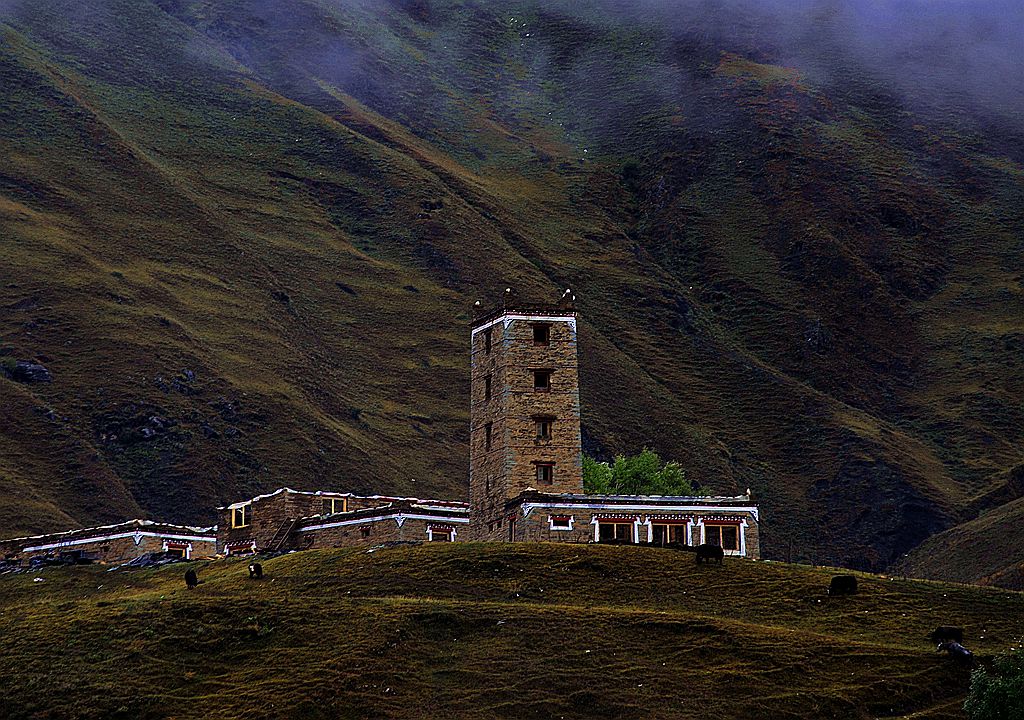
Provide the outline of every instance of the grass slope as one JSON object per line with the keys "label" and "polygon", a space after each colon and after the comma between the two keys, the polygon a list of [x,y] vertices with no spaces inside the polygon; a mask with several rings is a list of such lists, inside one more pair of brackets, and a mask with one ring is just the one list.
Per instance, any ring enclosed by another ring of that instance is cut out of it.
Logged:
{"label": "grass slope", "polygon": [[963,523],[930,538],[894,564],[891,571],[918,577],[947,581],[991,585],[1024,591],[1024,500],[1016,500],[984,513],[974,520]]}
{"label": "grass slope", "polygon": [[[33,532],[145,513],[180,522],[210,522],[214,505],[280,486],[466,497],[468,306],[511,285],[541,298],[573,286],[581,304],[581,397],[587,448],[600,456],[651,447],[682,462],[693,479],[721,493],[754,489],[764,510],[763,545],[767,554],[881,569],[932,534],[1006,499],[1006,471],[1022,462],[1024,278],[1020,252],[1024,175],[1008,129],[990,146],[971,116],[912,107],[837,54],[827,83],[788,66],[752,20],[735,33],[698,27],[668,30],[643,18],[615,19],[596,5],[516,2],[80,0],[0,5],[0,235],[0,353],[47,364],[55,382],[31,387],[0,378],[1,403],[0,518],[4,534]],[[707,17],[708,28],[731,27],[728,18]]]}
{"label": "grass slope", "polygon": [[7,717],[59,718],[578,717],[778,717],[783,718],[958,717],[969,674],[935,653],[924,636],[938,623],[963,624],[966,644],[984,657],[1019,642],[1024,634],[1024,597],[1018,593],[860,575],[861,594],[841,599],[827,597],[829,569],[731,560],[722,568],[693,566],[691,555],[649,549],[584,546],[455,544],[386,549],[311,551],[266,560],[264,582],[248,580],[245,559],[193,564],[203,581],[193,592],[184,589],[182,565],[153,570],[60,569],[21,575],[0,577],[0,685]]}

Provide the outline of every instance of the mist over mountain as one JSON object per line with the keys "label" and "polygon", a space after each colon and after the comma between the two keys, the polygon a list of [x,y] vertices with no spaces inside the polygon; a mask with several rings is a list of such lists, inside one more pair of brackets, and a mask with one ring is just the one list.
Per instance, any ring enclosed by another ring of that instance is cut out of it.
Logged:
{"label": "mist over mountain", "polygon": [[[602,457],[648,446],[682,462],[692,480],[718,493],[754,490],[762,506],[765,555],[882,569],[927,538],[1022,496],[1015,470],[1024,464],[1024,176],[1022,8],[1009,2],[622,2],[406,0],[0,2],[0,359],[39,363],[53,375],[50,383],[0,377],[0,528],[10,535],[149,513],[176,522],[210,521],[214,505],[280,486],[465,497],[467,459],[469,306],[510,286],[542,299],[573,287],[580,302],[583,427],[587,451]],[[1024,561],[1007,547],[1006,563]]]}

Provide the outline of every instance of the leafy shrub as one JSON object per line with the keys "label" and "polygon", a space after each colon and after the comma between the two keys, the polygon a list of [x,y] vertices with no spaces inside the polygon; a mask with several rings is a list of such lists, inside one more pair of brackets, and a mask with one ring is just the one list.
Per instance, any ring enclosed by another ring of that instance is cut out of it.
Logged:
{"label": "leafy shrub", "polygon": [[1024,648],[1017,648],[996,658],[991,669],[978,668],[972,674],[969,694],[963,708],[971,720],[1024,720]]}
{"label": "leafy shrub", "polygon": [[616,456],[612,464],[601,462],[585,454],[583,458],[583,478],[584,490],[589,493],[637,495],[641,494],[664,495],[687,495],[704,494],[694,490],[678,463],[672,461],[664,463],[656,452],[646,448],[640,454],[628,457],[622,455]]}

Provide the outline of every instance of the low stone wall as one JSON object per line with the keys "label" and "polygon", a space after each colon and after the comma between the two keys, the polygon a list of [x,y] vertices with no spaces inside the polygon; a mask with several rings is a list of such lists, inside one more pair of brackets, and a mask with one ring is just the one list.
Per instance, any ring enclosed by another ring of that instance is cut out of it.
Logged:
{"label": "low stone wall", "polygon": [[401,541],[462,541],[468,539],[468,524],[454,522],[445,519],[429,520],[405,517],[400,524],[397,518],[388,516],[378,517],[367,517],[349,520],[340,520],[333,516],[327,516],[320,522],[298,530],[292,545],[295,549],[307,549],[375,545],[386,542]]}

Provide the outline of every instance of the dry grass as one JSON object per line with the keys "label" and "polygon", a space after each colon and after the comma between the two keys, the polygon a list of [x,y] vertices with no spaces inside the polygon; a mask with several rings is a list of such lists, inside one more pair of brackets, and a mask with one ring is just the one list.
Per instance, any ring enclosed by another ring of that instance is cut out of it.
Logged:
{"label": "dry grass", "polygon": [[924,635],[939,623],[964,625],[967,645],[985,657],[1021,640],[1024,597],[1016,593],[860,575],[860,595],[843,599],[826,596],[830,570],[737,560],[719,568],[694,566],[690,555],[649,549],[590,546],[452,544],[380,550],[310,551],[266,560],[263,582],[248,580],[245,559],[194,564],[203,583],[194,591],[185,591],[181,565],[154,570],[106,572],[102,567],[44,571],[38,584],[28,574],[0,578],[0,683],[7,717],[59,718],[574,717],[620,717],[639,714],[662,718],[721,716],[802,718],[957,717],[968,674],[935,654]]}

